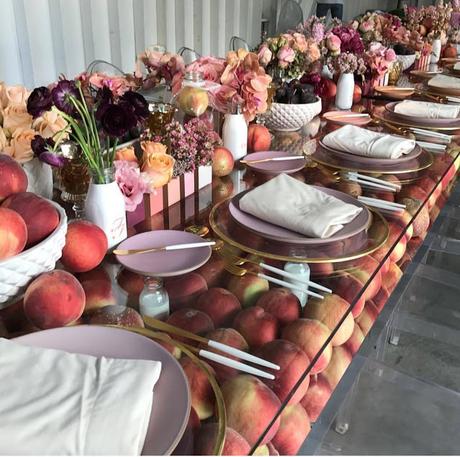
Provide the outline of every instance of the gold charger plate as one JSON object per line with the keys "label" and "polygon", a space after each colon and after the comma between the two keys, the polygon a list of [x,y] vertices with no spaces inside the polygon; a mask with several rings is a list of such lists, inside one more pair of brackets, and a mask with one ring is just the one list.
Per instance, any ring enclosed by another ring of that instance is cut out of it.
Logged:
{"label": "gold charger plate", "polygon": [[440,74],[444,73],[443,72],[442,68],[438,70],[433,71],[425,70],[412,70],[411,69],[410,74],[414,76],[426,79],[430,79],[439,74]]}
{"label": "gold charger plate", "polygon": [[[414,122],[403,122],[396,120],[390,116],[385,112],[382,113],[384,114],[374,113],[373,116],[376,119],[396,126],[405,127],[411,127],[415,128],[426,129],[427,127]],[[430,130],[437,131],[443,131],[450,132],[459,131],[460,129],[456,127],[430,127]]]}
{"label": "gold charger plate", "polygon": [[405,88],[394,86],[377,86],[373,89],[378,93],[397,100],[403,100],[411,96],[415,93],[416,89],[414,88]]}
{"label": "gold charger plate", "polygon": [[[275,242],[256,235],[235,224],[229,213],[229,205],[231,197],[213,206],[209,218],[209,223],[215,235],[229,245],[246,253],[269,259],[287,262],[312,263],[338,263],[350,261],[369,255],[384,245],[388,238],[389,228],[387,221],[379,212],[369,208],[372,215],[372,222],[364,235],[366,239],[364,244],[357,249],[347,249],[351,244],[350,239],[346,239],[339,242],[316,247],[315,249],[307,245],[292,245],[287,243]],[[322,251],[327,252],[337,251],[337,255],[333,256],[326,255],[320,256],[313,256],[308,254]]]}

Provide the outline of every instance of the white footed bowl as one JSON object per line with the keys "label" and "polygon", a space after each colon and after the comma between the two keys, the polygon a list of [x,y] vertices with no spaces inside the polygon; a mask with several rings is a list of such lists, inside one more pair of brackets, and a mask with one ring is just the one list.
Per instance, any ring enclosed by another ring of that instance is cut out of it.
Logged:
{"label": "white footed bowl", "polygon": [[312,103],[304,104],[295,104],[273,103],[272,104],[269,112],[267,112],[264,118],[266,126],[270,129],[277,131],[293,131],[301,129],[304,125],[308,123],[321,112],[322,108],[321,98],[317,97],[317,101]]}
{"label": "white footed bowl", "polygon": [[13,257],[0,261],[0,309],[2,308],[2,304],[13,299],[23,292],[23,288],[34,278],[42,273],[53,270],[58,259],[61,257],[67,231],[67,217],[63,208],[55,202],[50,201],[56,208],[59,214],[60,222],[54,231],[45,239],[39,243]]}
{"label": "white footed bowl", "polygon": [[414,64],[416,57],[415,52],[414,54],[406,55],[397,55],[397,61],[401,62],[402,67],[402,71],[406,71],[408,69]]}

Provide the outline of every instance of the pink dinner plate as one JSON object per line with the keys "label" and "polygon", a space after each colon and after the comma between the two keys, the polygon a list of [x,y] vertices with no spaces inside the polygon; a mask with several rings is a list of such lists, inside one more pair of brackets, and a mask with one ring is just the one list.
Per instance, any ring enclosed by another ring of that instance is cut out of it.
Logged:
{"label": "pink dinner plate", "polygon": [[[265,174],[275,175],[283,173],[290,174],[302,170],[306,164],[306,160],[304,156],[296,156],[291,153],[284,151],[261,151],[259,152],[251,153],[244,157],[244,160],[247,161],[246,165],[253,170],[260,173]],[[251,164],[250,161],[256,161],[274,157],[298,157],[298,159],[282,161],[271,161]]]}
{"label": "pink dinner plate", "polygon": [[125,359],[156,360],[162,363],[161,374],[153,392],[154,397],[151,416],[142,455],[169,455],[178,444],[187,426],[191,404],[191,398],[187,379],[180,365],[172,355],[157,343],[145,337],[125,330],[98,326],[76,326],[45,330],[15,338],[16,342],[29,346],[61,350],[66,352]]}
{"label": "pink dinner plate", "polygon": [[[357,113],[350,111],[331,111],[324,114],[323,118],[331,122],[341,125],[347,125],[349,124],[359,126],[363,126],[369,124],[373,119],[366,113]],[[367,117],[352,117],[356,114],[367,114]]]}
{"label": "pink dinner plate", "polygon": [[388,159],[369,157],[359,155],[344,151],[339,150],[325,145],[322,141],[319,141],[319,146],[341,159],[350,160],[359,163],[363,166],[370,166],[393,165],[399,164],[408,161],[415,159],[421,154],[422,148],[418,145],[415,146],[414,150],[407,154],[402,156],[397,159]]}
{"label": "pink dinner plate", "polygon": [[447,127],[460,128],[460,118],[454,119],[433,119],[407,115],[395,112],[395,107],[400,102],[392,102],[385,105],[385,109],[391,118],[407,123],[416,123],[423,127]]}
{"label": "pink dinner plate", "polygon": [[314,186],[318,190],[335,197],[346,203],[352,204],[363,209],[353,221],[348,224],[341,230],[332,236],[324,239],[316,238],[310,238],[282,227],[264,221],[256,217],[241,210],[239,204],[241,198],[249,191],[245,191],[232,198],[229,205],[229,211],[233,220],[248,230],[256,234],[265,238],[277,241],[294,244],[315,245],[336,242],[353,236],[362,232],[368,228],[371,222],[371,214],[365,205],[351,196],[339,191],[332,189]]}
{"label": "pink dinner plate", "polygon": [[[117,255],[116,258],[126,268],[136,273],[143,275],[157,277],[168,277],[181,275],[195,270],[206,263],[209,259],[212,253],[210,246],[198,247],[198,248],[137,254],[121,256]],[[202,238],[194,234],[182,231],[168,230],[157,230],[138,234],[131,237],[120,243],[117,248],[122,249],[145,249],[178,244],[203,242]]]}

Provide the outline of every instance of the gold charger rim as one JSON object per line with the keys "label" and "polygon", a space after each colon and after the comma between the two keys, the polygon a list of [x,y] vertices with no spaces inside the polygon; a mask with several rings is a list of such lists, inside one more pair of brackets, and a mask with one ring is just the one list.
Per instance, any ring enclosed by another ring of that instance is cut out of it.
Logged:
{"label": "gold charger rim", "polygon": [[337,263],[355,260],[371,254],[383,246],[389,238],[389,226],[387,221],[380,212],[372,208],[368,208],[372,217],[372,221],[367,230],[368,230],[378,221],[382,222],[385,228],[385,235],[372,246],[361,250],[351,255],[333,258],[315,258],[299,257],[285,256],[262,251],[245,246],[231,238],[221,231],[217,224],[215,214],[224,204],[228,204],[232,197],[230,197],[214,205],[209,216],[209,221],[211,228],[216,235],[226,243],[247,253],[255,255],[260,257],[287,262],[308,263],[320,264],[323,263]]}
{"label": "gold charger rim", "polygon": [[[374,112],[373,117],[384,122],[398,126],[425,129],[428,127],[415,123],[408,123],[394,120],[384,115],[379,114]],[[430,130],[437,131],[456,131],[460,130],[460,127],[430,127]],[[434,95],[440,95],[439,93]]]}

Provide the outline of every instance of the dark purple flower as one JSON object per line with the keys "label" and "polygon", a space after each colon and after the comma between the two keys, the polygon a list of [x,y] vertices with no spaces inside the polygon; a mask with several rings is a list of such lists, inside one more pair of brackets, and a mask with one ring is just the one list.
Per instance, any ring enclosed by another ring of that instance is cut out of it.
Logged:
{"label": "dark purple flower", "polygon": [[31,142],[31,148],[35,156],[38,157],[43,153],[47,151],[48,145],[47,141],[43,137],[39,135],[35,135]]}
{"label": "dark purple flower", "polygon": [[69,115],[73,116],[77,113],[74,105],[70,98],[80,99],[80,95],[77,87],[75,81],[61,80],[57,84],[52,91],[52,97],[54,105],[60,110]]}
{"label": "dark purple flower", "polygon": [[138,122],[144,120],[148,117],[149,113],[148,104],[144,97],[140,94],[136,92],[132,91],[127,91],[120,99],[120,105],[128,109],[131,109]]}
{"label": "dark purple flower", "polygon": [[31,147],[34,154],[39,160],[52,166],[59,167],[59,168],[65,165],[67,161],[67,159],[52,150],[56,143],[50,138],[46,139],[39,135],[36,135],[31,142]]}
{"label": "dark purple flower", "polygon": [[52,152],[45,152],[40,155],[39,160],[50,165],[58,168],[62,168],[67,162],[67,160],[64,156],[56,154]]}
{"label": "dark purple flower", "polygon": [[51,109],[52,105],[52,100],[51,91],[47,87],[41,86],[42,87],[35,88],[30,95],[27,101],[27,110],[34,118],[39,117],[42,113]]}
{"label": "dark purple flower", "polygon": [[115,137],[121,137],[127,133],[132,128],[136,125],[136,119],[132,111],[127,109],[120,105],[111,104],[106,106],[101,116],[100,121],[103,129],[107,135]]}
{"label": "dark purple flower", "polygon": [[99,89],[96,95],[96,103],[97,107],[95,115],[97,120],[100,121],[107,107],[113,103],[113,95],[111,91],[108,87],[104,86],[103,88]]}

